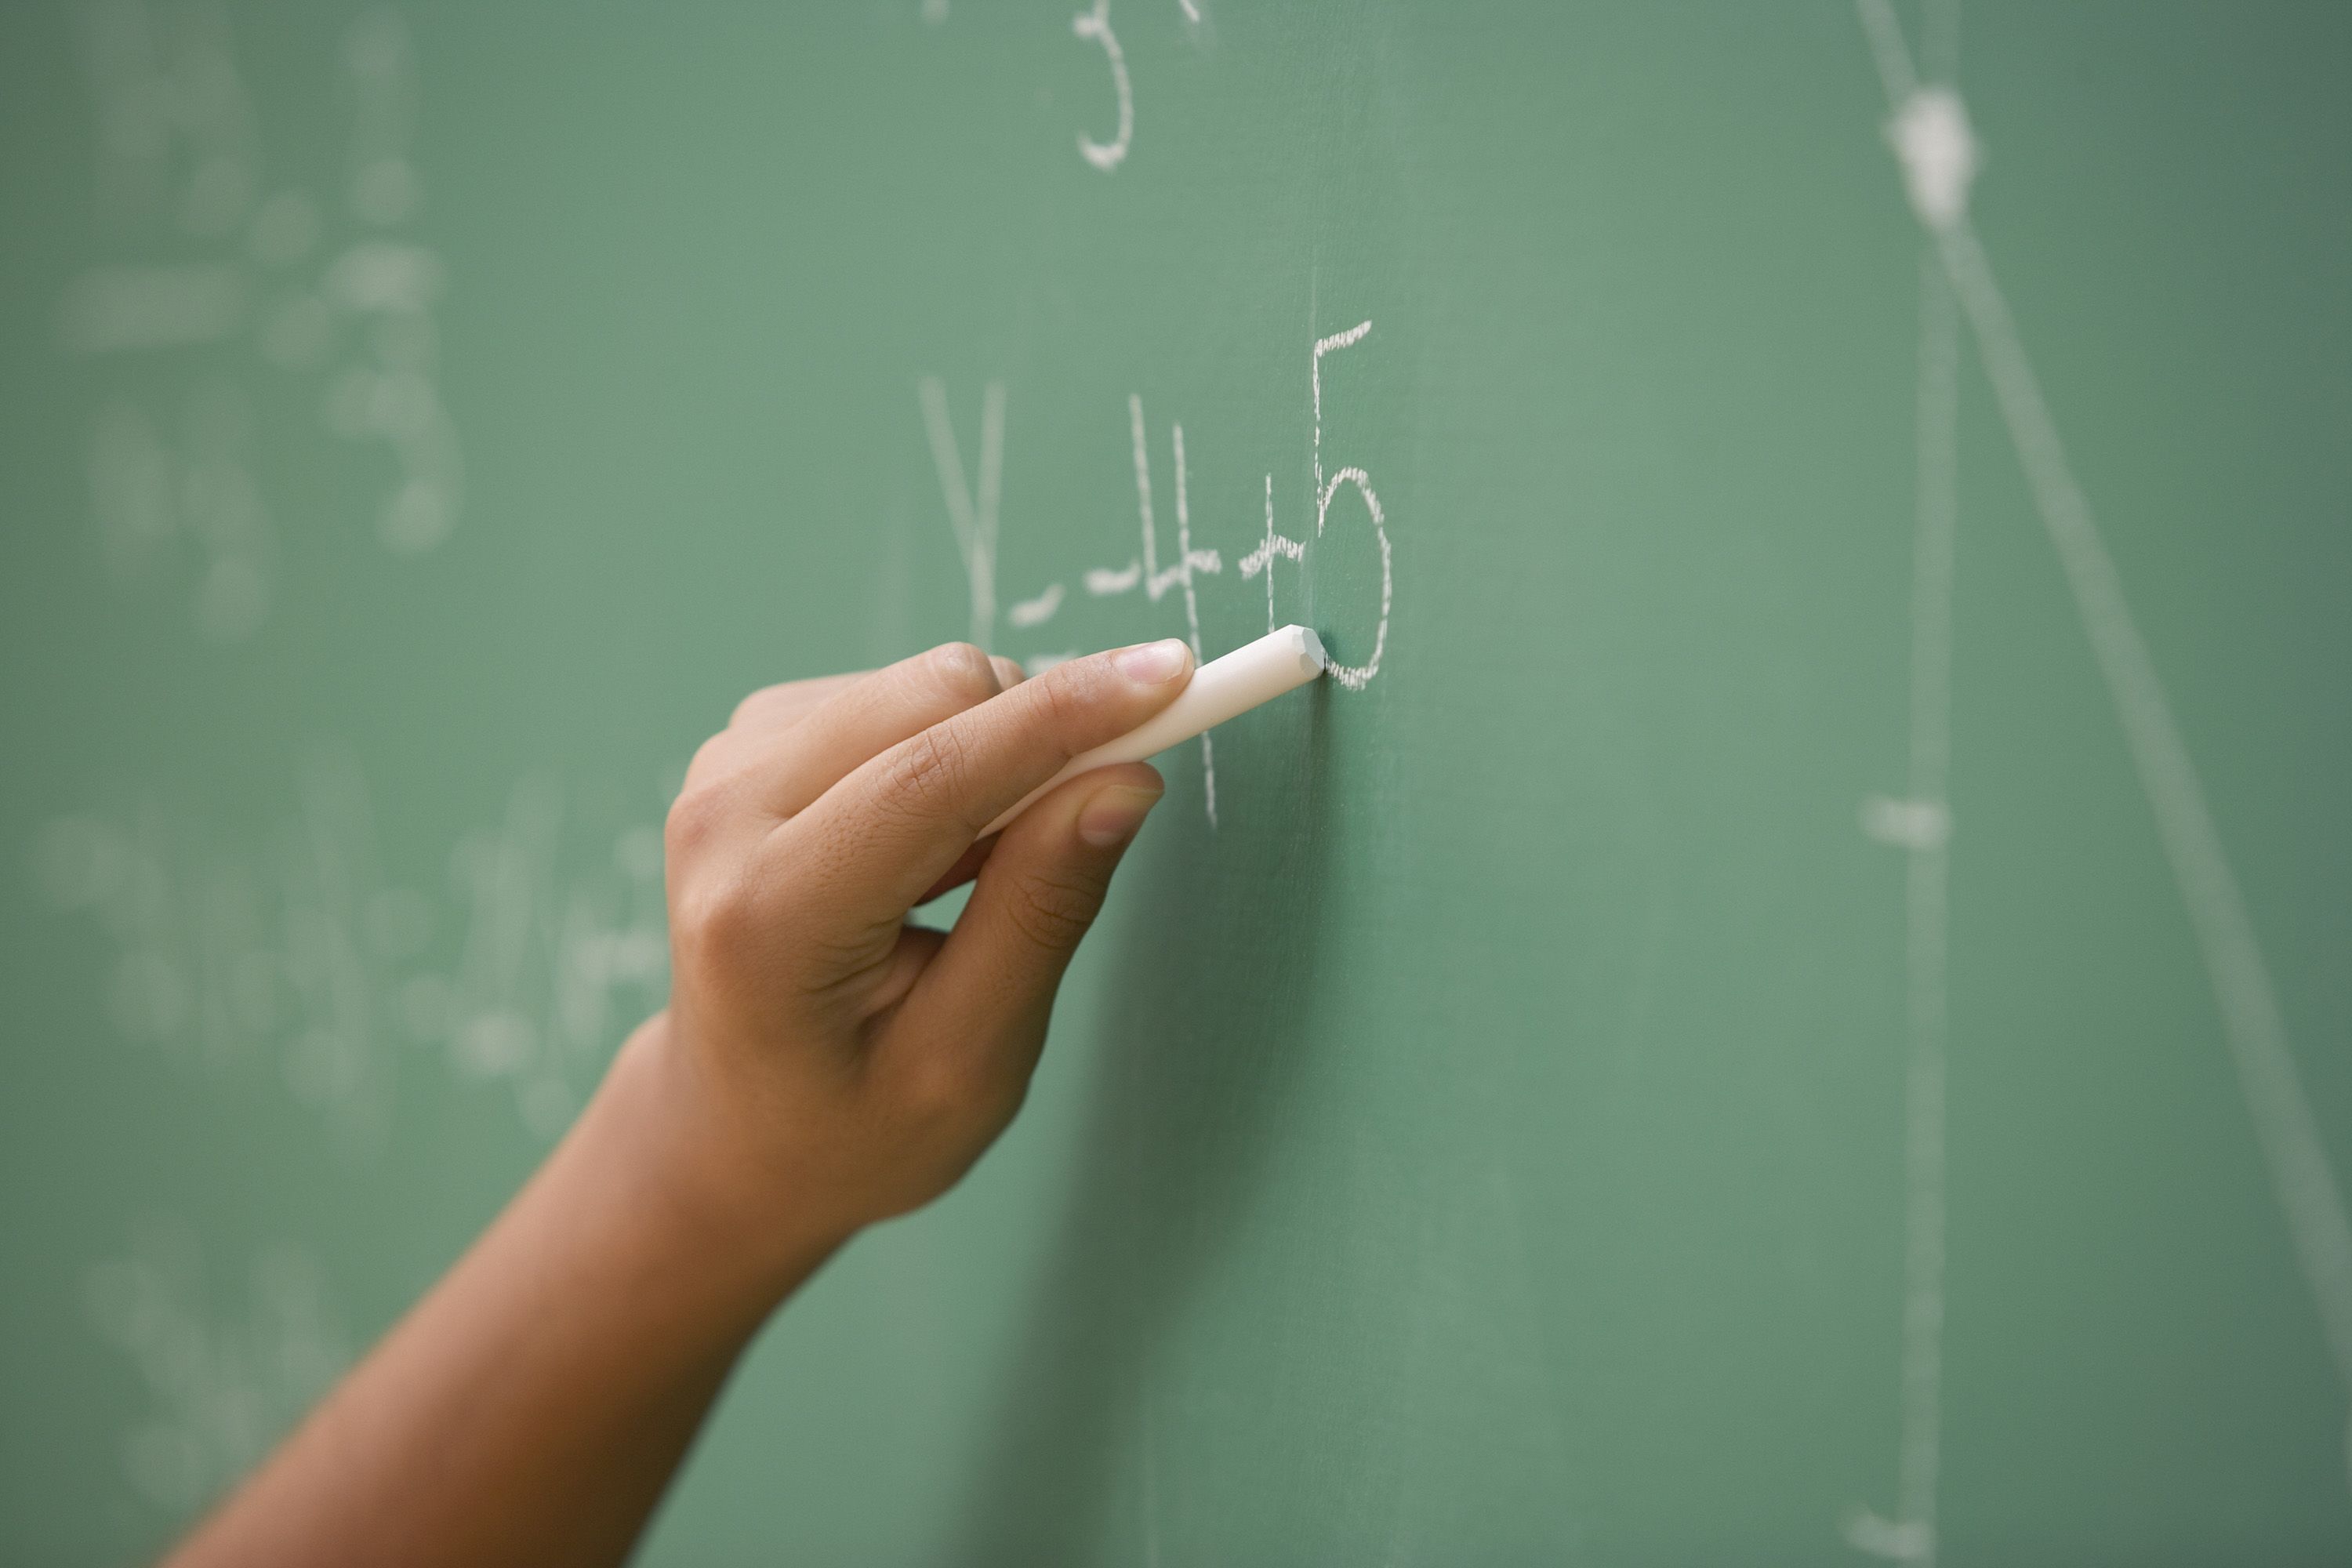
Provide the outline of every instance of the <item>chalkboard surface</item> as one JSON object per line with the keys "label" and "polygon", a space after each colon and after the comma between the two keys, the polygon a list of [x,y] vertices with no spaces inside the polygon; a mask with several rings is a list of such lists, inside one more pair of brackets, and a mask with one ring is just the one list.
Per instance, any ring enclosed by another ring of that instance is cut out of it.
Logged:
{"label": "chalkboard surface", "polygon": [[2352,614],[2352,10],[2300,4],[1255,4],[1216,0],[898,0],[645,5],[100,2],[0,9],[0,993],[9,1003],[0,1165],[0,1557],[95,1563],[152,1548],[244,1468],[497,1209],[667,987],[657,826],[687,756],[747,689],[970,637],[1029,661],[1171,633],[1213,655],[1290,620],[1318,626],[1348,670],[1161,759],[1172,786],[1066,989],[1027,1113],[962,1191],[845,1253],[760,1342],[646,1547],[646,1563],[2337,1562],[2351,1554]]}

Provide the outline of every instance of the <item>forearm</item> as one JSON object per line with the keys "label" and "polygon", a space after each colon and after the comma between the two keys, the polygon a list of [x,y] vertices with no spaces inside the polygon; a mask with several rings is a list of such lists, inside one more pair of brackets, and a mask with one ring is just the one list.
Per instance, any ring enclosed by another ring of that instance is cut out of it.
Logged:
{"label": "forearm", "polygon": [[[611,1564],[626,1556],[741,1349],[769,1313],[855,1230],[927,1204],[958,1181],[1016,1112],[1042,1046],[1056,985],[1162,782],[1140,763],[1097,769],[1052,789],[983,844],[974,831],[1036,794],[1067,762],[1138,729],[1174,701],[1192,668],[1186,644],[1169,639],[1064,663],[1034,682],[973,647],[952,645],[868,676],[763,689],[697,753],[665,828],[674,1007],[634,1037],[574,1130],[488,1232],[247,1485],[182,1546],[171,1568],[292,1564]],[[906,923],[911,908],[969,879],[973,890],[950,934]]]}
{"label": "forearm", "polygon": [[282,1563],[608,1564],[625,1557],[740,1352],[776,1304],[822,1263],[838,1238],[794,1235],[787,1214],[751,1243],[740,1216],[703,1181],[657,1020],[627,1047],[576,1127],[484,1237],[257,1474],[171,1559],[172,1568]]}

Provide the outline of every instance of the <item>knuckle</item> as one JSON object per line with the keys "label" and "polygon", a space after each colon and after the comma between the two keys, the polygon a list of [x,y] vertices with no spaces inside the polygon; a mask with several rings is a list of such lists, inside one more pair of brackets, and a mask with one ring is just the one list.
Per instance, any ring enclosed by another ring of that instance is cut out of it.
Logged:
{"label": "knuckle", "polygon": [[887,930],[844,928],[820,921],[805,919],[795,922],[790,935],[798,993],[813,1001],[824,1002],[852,997],[866,991],[889,963],[892,942]]}
{"label": "knuckle", "polygon": [[980,1086],[965,1053],[954,1050],[935,1048],[923,1052],[906,1070],[902,1089],[907,1100],[919,1114],[927,1118],[948,1118],[959,1116],[970,1107]]}
{"label": "knuckle", "polygon": [[996,696],[1001,689],[993,664],[984,651],[970,642],[952,642],[935,648],[924,658],[926,673],[941,696],[956,704],[959,710]]}
{"label": "knuckle", "polygon": [[[728,812],[725,797],[719,791],[706,786],[690,785],[675,799],[665,819],[664,835],[665,853],[670,864],[678,865],[689,859],[716,837]],[[696,760],[696,766],[702,766],[710,743],[707,743]]]}
{"label": "knuckle", "polygon": [[723,763],[729,750],[727,731],[722,731],[704,741],[696,750],[689,762],[687,776],[690,780],[700,779],[718,770]]}
{"label": "knuckle", "polygon": [[968,744],[950,724],[939,724],[919,732],[895,750],[886,774],[883,798],[898,803],[911,815],[930,816],[959,796],[971,768]]}
{"label": "knuckle", "polygon": [[1100,906],[1101,891],[1089,882],[1075,878],[1031,872],[1015,881],[1006,905],[1007,919],[1018,933],[1041,951],[1058,952],[1073,949],[1089,928]]}
{"label": "knuckle", "polygon": [[759,713],[762,710],[775,702],[787,689],[784,685],[771,685],[758,689],[749,694],[737,704],[730,714],[730,728],[740,726]]}
{"label": "knuckle", "polygon": [[918,1123],[927,1125],[951,1145],[967,1146],[955,1162],[960,1166],[979,1152],[974,1141],[983,1141],[1012,1120],[1024,1100],[1028,1086],[1025,1075],[1009,1069],[998,1055],[975,1041],[938,1042],[905,1066],[898,1087],[901,1104]]}
{"label": "knuckle", "polygon": [[1081,727],[1097,703],[1100,683],[1093,671],[1081,667],[1083,661],[1074,661],[1048,672],[1046,676],[1024,684],[1024,689],[1033,693],[1029,700],[1034,703],[1047,731],[1069,749],[1066,737]]}
{"label": "knuckle", "polygon": [[730,969],[738,966],[760,946],[762,924],[759,902],[740,878],[729,876],[697,878],[673,899],[673,938],[682,953],[689,954],[699,968]]}

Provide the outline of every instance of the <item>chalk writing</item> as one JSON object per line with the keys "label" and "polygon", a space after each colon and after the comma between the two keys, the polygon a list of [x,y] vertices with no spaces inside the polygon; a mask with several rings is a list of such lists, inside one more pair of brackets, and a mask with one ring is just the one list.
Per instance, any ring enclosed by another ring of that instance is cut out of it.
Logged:
{"label": "chalk writing", "polygon": [[1134,130],[1133,97],[1124,53],[1108,22],[1108,0],[1095,0],[1090,9],[1074,16],[1071,28],[1077,37],[1097,43],[1104,51],[1109,68],[1117,102],[1117,132],[1109,142],[1099,142],[1081,132],[1078,137],[1078,150],[1088,163],[1107,174],[1116,169],[1128,154]]}
{"label": "chalk writing", "polygon": [[1018,628],[1034,628],[1050,620],[1060,606],[1065,595],[1063,585],[1055,582],[1033,598],[1018,602],[1007,610],[1007,620]]}
{"label": "chalk writing", "polygon": [[1265,532],[1258,547],[1242,558],[1238,567],[1245,581],[1263,574],[1265,579],[1268,631],[1276,629],[1274,563],[1279,558],[1297,563],[1304,561],[1306,552],[1304,544],[1276,532],[1272,474],[1265,478]]}
{"label": "chalk writing", "polygon": [[152,1219],[139,1227],[125,1251],[92,1266],[82,1291],[86,1321],[96,1337],[129,1360],[146,1405],[120,1438],[124,1477],[143,1503],[174,1517],[186,1515],[247,1471],[350,1363],[352,1341],[330,1299],[323,1273],[310,1256],[292,1246],[271,1247],[251,1259],[242,1305],[223,1309],[211,1299],[202,1248],[186,1225]]}
{"label": "chalk writing", "polygon": [[[238,68],[226,12],[203,0],[100,0],[84,12],[89,83],[97,110],[97,206],[118,241],[132,250],[184,252],[192,242],[212,254],[164,261],[118,256],[87,268],[66,287],[56,315],[58,347],[105,373],[88,447],[92,510],[110,565],[122,577],[147,571],[181,540],[198,556],[193,619],[207,639],[238,641],[260,628],[274,599],[278,552],[253,455],[253,397],[235,352],[241,343],[278,374],[323,379],[319,399],[329,432],[346,440],[382,444],[394,468],[374,520],[377,540],[395,554],[429,551],[454,529],[463,502],[463,462],[456,428],[439,394],[435,310],[444,281],[438,256],[397,232],[420,211],[422,186],[405,151],[413,134],[416,77],[404,22],[388,7],[363,12],[345,32],[340,60],[352,104],[344,205],[363,232],[318,260],[324,226],[318,203],[299,188],[260,196],[260,131]],[[157,374],[186,374],[184,389],[154,399]]]}
{"label": "chalk writing", "polygon": [[[1168,426],[1176,535],[1172,558],[1162,564],[1148,428],[1140,393],[1128,395],[1128,441],[1136,492],[1138,552],[1118,565],[1087,568],[1077,579],[1091,598],[1117,598],[1139,590],[1150,604],[1181,590],[1188,640],[1197,659],[1208,658],[1200,609],[1199,577],[1223,574],[1223,552],[1194,542],[1185,431],[1180,422]],[[993,381],[983,389],[978,484],[969,479],[941,379],[928,374],[918,379],[918,395],[930,454],[970,591],[970,638],[983,647],[992,647],[995,621],[999,493],[1003,437],[1003,387]],[[1326,357],[1360,343],[1372,331],[1370,321],[1311,342],[1308,384],[1317,540],[1328,531],[1341,488],[1352,489],[1361,504],[1381,561],[1379,605],[1369,656],[1359,665],[1334,664],[1328,672],[1343,688],[1360,692],[1378,675],[1385,654],[1393,602],[1394,563],[1386,513],[1367,468],[1351,463],[1326,473],[1323,461],[1323,370]],[[1253,547],[1238,563],[1243,580],[1264,576],[1268,630],[1276,626],[1275,563],[1285,560],[1306,569],[1309,544],[1280,534],[1276,526],[1273,476],[1263,480],[1263,527]],[[1034,630],[1052,621],[1066,602],[1066,588],[1058,581],[1012,605],[1005,617],[1016,630]],[[1206,816],[1213,827],[1218,819],[1213,738],[1201,736]],[[1067,649],[1031,655],[1024,661],[1034,674],[1074,656]]]}
{"label": "chalk writing", "polygon": [[[1938,284],[1923,294],[1920,560],[1915,602],[1914,805],[1941,805],[1947,672],[1933,662],[1933,692],[1922,691],[1920,664],[1948,659],[1953,391],[1938,309],[1967,328],[2119,721],[2219,1005],[2223,1037],[2340,1382],[2352,1392],[2352,1227],[2291,1047],[2267,964],[2191,756],[1987,256],[1966,213],[1979,157],[1966,110],[1954,89],[1920,80],[1890,0],[1856,0],[1860,17],[1893,119],[1887,130]],[[1948,819],[1937,816],[1934,846],[1913,851],[1913,1050],[1906,1126],[1906,1276],[1901,1518],[1890,1522],[1864,1513],[1849,1521],[1848,1539],[1863,1549],[1932,1566],[1938,1548],[1936,1529],[1943,1289],[1942,837]],[[1948,75],[1954,14],[1948,5],[1930,16],[1948,34],[1937,69]],[[1919,792],[1924,751],[1934,790]],[[1931,940],[1930,964],[1915,956]]]}
{"label": "chalk writing", "polygon": [[1354,346],[1370,333],[1372,323],[1368,320],[1349,330],[1316,341],[1311,358],[1311,380],[1314,434],[1313,445],[1318,539],[1323,535],[1336,495],[1343,483],[1356,489],[1368,513],[1381,557],[1381,581],[1379,615],[1370,655],[1361,665],[1331,664],[1327,673],[1349,690],[1360,690],[1377,675],[1384,652],[1393,597],[1393,568],[1391,549],[1381,503],[1365,469],[1353,466],[1339,468],[1326,479],[1322,457],[1322,373],[1325,355]]}
{"label": "chalk writing", "polygon": [[106,1007],[119,1033],[202,1072],[223,1073],[274,1065],[285,1090],[325,1117],[341,1149],[361,1157],[378,1145],[390,1115],[400,1058],[434,1046],[460,1077],[509,1085],[524,1124],[544,1138],[562,1131],[599,1073],[621,1029],[661,1005],[667,962],[658,831],[648,825],[620,833],[604,867],[566,871],[562,792],[542,779],[519,784],[499,826],[465,837],[452,856],[450,889],[427,891],[394,885],[377,869],[376,836],[364,784],[350,764],[318,763],[304,773],[299,815],[260,854],[219,850],[175,826],[156,804],[55,820],[36,845],[40,875],[56,904],[94,917],[115,947]]}
{"label": "chalk writing", "polygon": [[[1101,597],[1122,594],[1140,585],[1150,601],[1157,602],[1171,587],[1181,588],[1187,616],[1188,638],[1197,660],[1203,657],[1194,573],[1221,573],[1222,558],[1215,550],[1196,550],[1192,543],[1183,434],[1181,425],[1171,426],[1171,437],[1174,474],[1174,498],[1178,533],[1176,558],[1164,571],[1159,565],[1146,428],[1140,395],[1131,394],[1129,400],[1130,443],[1137,488],[1141,553],[1122,569],[1090,569],[1084,576],[1088,593]],[[1207,816],[1213,827],[1217,820],[1213,738],[1205,733],[1201,736]]]}
{"label": "chalk writing", "polygon": [[[970,600],[970,640],[985,650],[992,647],[995,610],[995,568],[1003,435],[1004,387],[1001,382],[990,381],[983,389],[977,488],[969,483],[949,410],[944,384],[937,376],[925,376],[918,384],[927,434],[952,529],[965,566]],[[1023,609],[1034,615],[1034,600]]]}

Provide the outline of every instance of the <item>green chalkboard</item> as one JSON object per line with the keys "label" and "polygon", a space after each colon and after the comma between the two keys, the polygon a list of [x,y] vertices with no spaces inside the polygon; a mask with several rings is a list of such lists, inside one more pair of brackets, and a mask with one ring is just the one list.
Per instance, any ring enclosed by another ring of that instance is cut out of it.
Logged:
{"label": "green chalkboard", "polygon": [[825,0],[824,4],[100,0],[0,8],[0,1557],[112,1562],[163,1542],[432,1279],[541,1154],[667,983],[657,826],[688,755],[748,689],[971,636],[1031,661],[1169,633],[1217,653],[1288,620],[1316,626],[1351,671],[1161,759],[1172,786],[1066,990],[1029,1110],[962,1190],[846,1252],[760,1342],[644,1550],[649,1564],[2340,1561],[2351,1552],[2352,1234],[2352,10],[2288,3],[1438,4],[1436,0]]}

